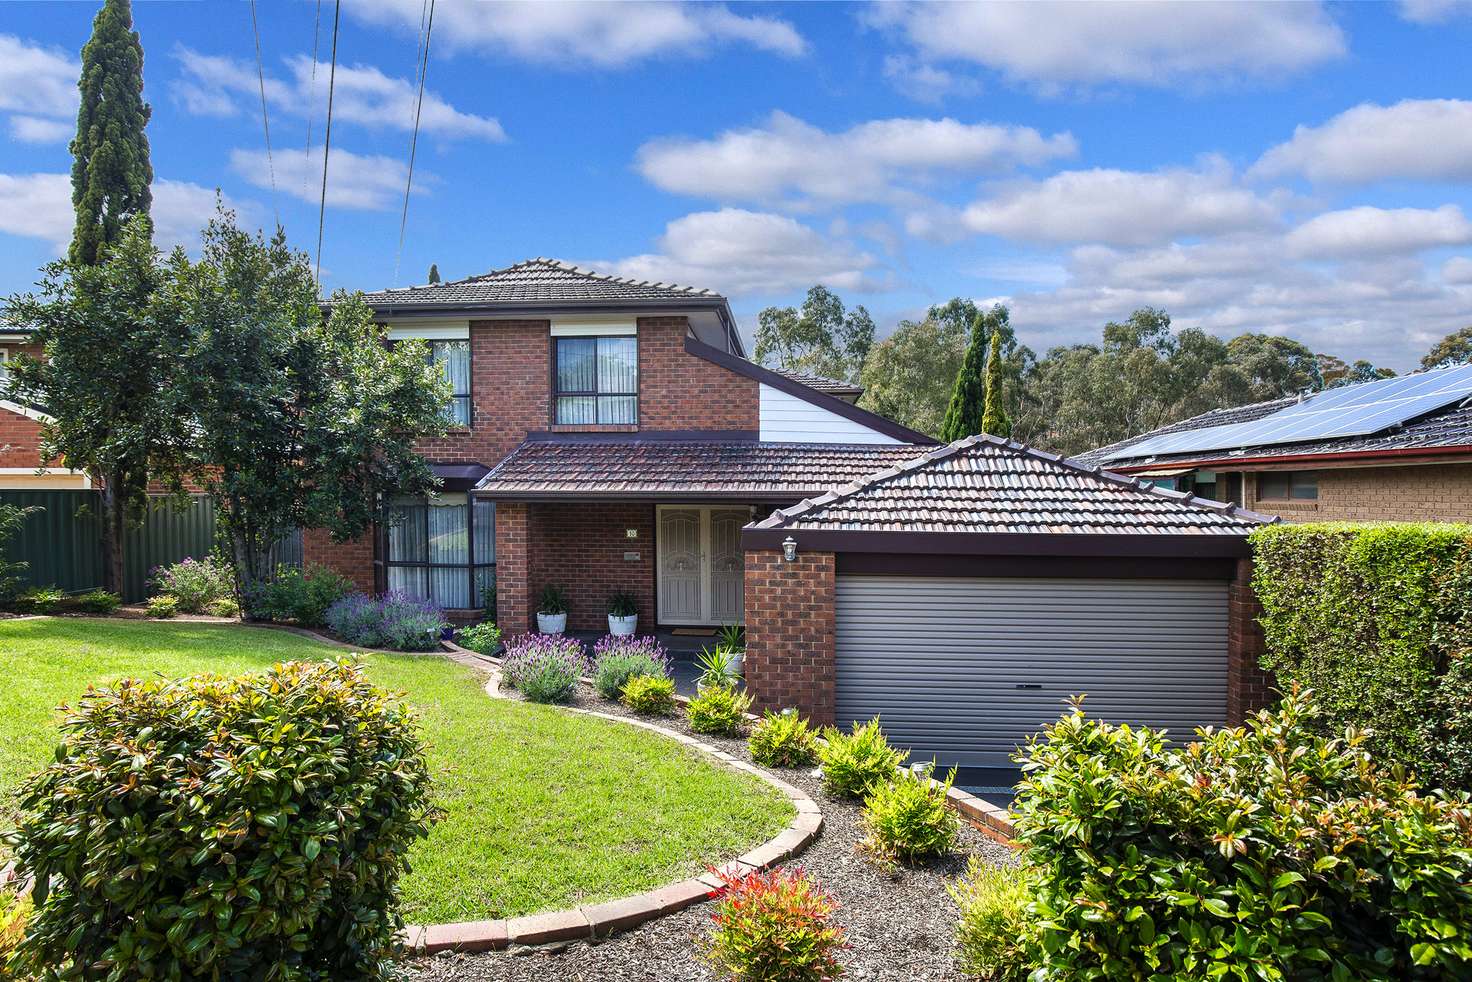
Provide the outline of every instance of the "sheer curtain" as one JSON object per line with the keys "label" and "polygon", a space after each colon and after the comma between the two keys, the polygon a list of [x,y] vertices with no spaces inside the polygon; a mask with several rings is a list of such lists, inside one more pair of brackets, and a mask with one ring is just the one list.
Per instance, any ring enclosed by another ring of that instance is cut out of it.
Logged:
{"label": "sheer curtain", "polygon": [[637,340],[632,337],[607,337],[598,339],[598,391],[600,395],[598,409],[598,422],[608,424],[633,424],[637,422],[637,395],[638,383]]}
{"label": "sheer curtain", "polygon": [[453,395],[450,407],[451,420],[456,425],[469,427],[471,420],[470,393],[471,389],[470,352],[470,341],[444,341],[434,343],[432,347],[433,360],[440,365],[451,385]]}
{"label": "sheer curtain", "polygon": [[446,608],[470,608],[468,504],[464,496],[431,499],[428,510],[428,560],[431,564],[429,573],[431,598],[440,606]]}
{"label": "sheer curtain", "polygon": [[425,518],[426,504],[423,499],[396,499],[391,505],[387,532],[388,548],[387,588],[391,590],[401,590],[417,597],[429,596],[425,569],[421,566],[398,566],[394,563],[424,563],[427,558],[427,545],[425,537]]}

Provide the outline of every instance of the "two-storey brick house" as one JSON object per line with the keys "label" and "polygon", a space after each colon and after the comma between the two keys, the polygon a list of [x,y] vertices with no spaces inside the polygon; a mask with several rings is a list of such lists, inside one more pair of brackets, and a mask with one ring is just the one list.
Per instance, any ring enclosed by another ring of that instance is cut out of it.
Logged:
{"label": "two-storey brick house", "polygon": [[740,623],[744,616],[742,528],[772,511],[908,459],[932,439],[854,406],[853,388],[784,376],[748,361],[727,300],[707,290],[625,280],[540,258],[464,280],[367,294],[390,339],[423,338],[452,381],[454,425],[446,435],[422,446],[444,485],[436,498],[390,502],[388,519],[371,538],[342,545],[309,531],[304,559],[333,566],[367,589],[398,589],[428,597],[453,612],[479,609],[486,586],[497,584],[497,621],[510,633],[534,628],[537,596],[549,584],[567,592],[570,630],[605,630],[608,596],[622,590],[637,597],[641,628]]}

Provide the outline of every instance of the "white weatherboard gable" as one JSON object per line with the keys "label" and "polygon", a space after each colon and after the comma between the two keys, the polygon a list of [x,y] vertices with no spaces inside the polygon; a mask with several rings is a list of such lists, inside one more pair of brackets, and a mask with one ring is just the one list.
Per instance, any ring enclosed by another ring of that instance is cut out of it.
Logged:
{"label": "white weatherboard gable", "polygon": [[858,444],[903,445],[903,441],[873,429],[863,424],[763,383],[760,387],[760,441],[768,442]]}

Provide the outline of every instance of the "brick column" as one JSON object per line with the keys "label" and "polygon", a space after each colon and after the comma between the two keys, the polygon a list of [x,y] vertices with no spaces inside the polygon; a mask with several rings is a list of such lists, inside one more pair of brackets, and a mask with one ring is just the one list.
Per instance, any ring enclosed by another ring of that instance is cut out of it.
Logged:
{"label": "brick column", "polygon": [[760,709],[795,708],[815,724],[832,724],[835,710],[835,557],[829,552],[800,552],[794,562],[785,563],[779,550],[747,551],[745,581],[746,651],[745,680]]}
{"label": "brick column", "polygon": [[303,529],[303,566],[319,565],[324,566],[350,579],[358,590],[371,594],[376,592],[373,562],[373,530],[358,538],[340,543],[332,541],[329,533],[323,529]]}
{"label": "brick column", "polygon": [[495,522],[497,601],[496,622],[507,637],[528,632],[530,628],[529,510],[528,504],[515,502],[497,502]]}
{"label": "brick column", "polygon": [[1275,679],[1260,666],[1260,659],[1265,651],[1264,637],[1258,618],[1262,609],[1251,587],[1252,561],[1249,557],[1238,561],[1235,577],[1229,587],[1227,718],[1230,725],[1240,724],[1256,710],[1267,707],[1275,701]]}

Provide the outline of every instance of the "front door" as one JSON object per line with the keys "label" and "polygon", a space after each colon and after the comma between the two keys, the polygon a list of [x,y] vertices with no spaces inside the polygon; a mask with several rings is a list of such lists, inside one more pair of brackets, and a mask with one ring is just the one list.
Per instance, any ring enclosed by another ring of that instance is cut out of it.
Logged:
{"label": "front door", "polygon": [[750,519],[749,508],[686,506],[659,506],[657,529],[658,595],[659,622],[676,625],[743,623],[744,555],[740,545],[740,530]]}

